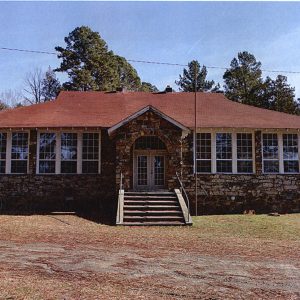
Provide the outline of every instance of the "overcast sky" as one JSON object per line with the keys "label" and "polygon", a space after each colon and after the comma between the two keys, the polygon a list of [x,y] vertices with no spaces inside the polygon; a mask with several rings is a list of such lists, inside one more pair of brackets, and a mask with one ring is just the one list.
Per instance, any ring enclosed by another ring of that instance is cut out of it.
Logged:
{"label": "overcast sky", "polygon": [[[129,59],[159,61],[185,64],[194,59],[207,66],[215,66],[228,67],[233,57],[240,51],[246,50],[254,54],[258,60],[262,62],[264,69],[277,70],[300,71],[300,3],[275,3],[263,2],[243,3],[161,2],[23,2],[0,2],[0,47],[53,51],[56,45],[65,46],[63,38],[77,26],[86,25],[97,31],[115,53]],[[50,66],[54,68],[59,66],[59,61],[55,55],[33,54],[13,52],[0,50],[0,92],[9,89],[22,89],[25,74],[38,66],[44,70]],[[143,81],[151,82],[162,90],[168,84],[176,87],[174,82],[182,71],[182,67],[151,65],[132,63]],[[300,97],[300,74],[285,74],[292,85],[296,87],[297,97]],[[223,85],[222,76],[225,70],[209,69],[209,77]],[[264,73],[272,77],[277,75]]]}

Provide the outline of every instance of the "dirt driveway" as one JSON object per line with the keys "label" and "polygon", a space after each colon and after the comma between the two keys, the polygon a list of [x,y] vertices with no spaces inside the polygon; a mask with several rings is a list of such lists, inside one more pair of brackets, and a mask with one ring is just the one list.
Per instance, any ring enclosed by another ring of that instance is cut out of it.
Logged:
{"label": "dirt driveway", "polygon": [[[0,216],[0,299],[300,299],[300,242],[297,235],[298,218],[286,225],[286,230],[290,231],[291,235],[278,240],[262,237],[256,232],[254,237],[245,233],[236,234],[234,230],[221,229],[211,224],[222,221],[225,229],[227,222],[232,224],[234,216],[205,220],[197,219],[196,225],[192,228],[180,227],[175,228],[111,227],[97,224],[75,216]],[[247,225],[235,220],[240,228]],[[213,227],[204,231],[204,225]],[[297,224],[294,228],[288,224]]]}

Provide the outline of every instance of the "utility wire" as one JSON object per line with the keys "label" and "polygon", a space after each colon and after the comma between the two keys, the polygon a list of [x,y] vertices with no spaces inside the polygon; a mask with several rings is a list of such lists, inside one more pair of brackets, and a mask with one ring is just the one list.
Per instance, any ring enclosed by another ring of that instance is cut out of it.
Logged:
{"label": "utility wire", "polygon": [[[126,59],[127,61],[137,63],[154,64],[159,65],[178,66],[184,67],[188,67],[189,66],[185,64],[175,63],[164,62],[150,61],[140,60]],[[35,50],[20,49],[16,48],[0,47],[0,50],[15,51],[20,52],[35,53],[42,54],[55,55],[57,56],[58,54],[54,52],[43,51]],[[300,71],[295,71],[279,70],[275,70],[261,69],[262,72],[275,73],[297,74],[300,74]],[[219,69],[226,70],[230,68],[215,66],[204,66],[208,69]]]}

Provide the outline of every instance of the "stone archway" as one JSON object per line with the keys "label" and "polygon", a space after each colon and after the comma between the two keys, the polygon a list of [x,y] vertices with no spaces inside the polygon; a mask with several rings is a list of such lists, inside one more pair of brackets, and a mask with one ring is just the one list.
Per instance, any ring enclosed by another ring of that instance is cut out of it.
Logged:
{"label": "stone archway", "polygon": [[127,123],[116,131],[114,136],[116,147],[116,187],[118,190],[120,183],[120,174],[124,174],[124,188],[129,190],[134,188],[133,183],[134,183],[133,176],[133,150],[135,141],[139,138],[145,136],[154,136],[160,139],[164,144],[166,148],[166,153],[167,165],[165,181],[165,188],[170,189],[174,188],[176,183],[176,171],[180,172],[181,164],[181,142],[182,130],[156,114],[152,111],[148,111]]}

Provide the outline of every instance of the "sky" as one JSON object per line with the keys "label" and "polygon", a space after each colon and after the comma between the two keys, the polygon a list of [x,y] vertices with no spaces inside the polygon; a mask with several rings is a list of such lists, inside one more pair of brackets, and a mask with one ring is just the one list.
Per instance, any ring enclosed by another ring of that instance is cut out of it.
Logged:
{"label": "sky", "polygon": [[[15,48],[55,52],[54,46],[65,46],[64,39],[72,30],[81,25],[89,26],[93,31],[98,31],[103,39],[107,42],[109,49],[128,59],[167,62],[185,64],[196,58],[201,65],[227,67],[239,51],[250,51],[262,64],[262,68],[268,70],[300,71],[300,3],[294,2],[0,2],[0,47]],[[11,89],[21,91],[24,86],[24,79],[27,73],[39,68],[46,71],[49,66],[54,69],[60,65],[60,61],[55,55],[15,52],[0,50],[0,92]],[[183,67],[132,63],[142,80],[153,83],[162,91],[169,84],[176,89],[175,81],[182,72]],[[300,74],[282,74],[288,76],[288,82],[296,88],[296,96],[300,98]],[[223,85],[223,70],[208,68],[208,77]],[[278,75],[266,72],[262,75],[274,78]],[[59,77],[62,82],[67,79],[66,75],[60,74]]]}

